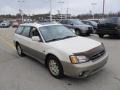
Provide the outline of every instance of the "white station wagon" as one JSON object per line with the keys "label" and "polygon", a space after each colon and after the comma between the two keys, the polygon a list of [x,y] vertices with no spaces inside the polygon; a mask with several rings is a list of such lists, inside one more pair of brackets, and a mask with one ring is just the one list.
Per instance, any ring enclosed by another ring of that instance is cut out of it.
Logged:
{"label": "white station wagon", "polygon": [[62,25],[61,24],[50,22],[52,23],[31,23],[21,24],[15,32],[14,37],[14,41],[17,52],[19,56],[27,55],[36,59],[46,66],[48,69],[51,75],[55,77],[56,78],[61,78],[65,75],[73,77],[79,77],[81,78],[86,77],[95,73],[102,69],[102,67],[106,64],[108,57],[108,55],[103,44],[97,41],[83,37],[78,36],[73,33],[73,32]]}

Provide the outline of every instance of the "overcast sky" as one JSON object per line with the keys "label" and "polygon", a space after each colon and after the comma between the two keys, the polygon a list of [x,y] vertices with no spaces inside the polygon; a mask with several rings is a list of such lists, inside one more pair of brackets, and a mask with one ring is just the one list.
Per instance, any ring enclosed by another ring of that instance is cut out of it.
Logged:
{"label": "overcast sky", "polygon": [[[25,1],[23,2],[17,2],[19,1],[23,1],[23,0],[0,0],[0,14],[15,14],[19,12],[19,8],[23,9],[24,11],[24,13],[29,14],[40,14],[47,13],[51,10],[49,8],[50,6],[50,0],[24,0]],[[53,14],[59,13],[58,12],[59,9],[61,11],[59,12],[66,13],[67,9],[68,8],[69,13],[74,15],[81,14],[85,14],[90,12],[91,9],[94,13],[102,13],[102,1],[104,0],[52,0],[53,13],[52,11]],[[120,0],[106,0],[105,11],[107,13],[112,12],[116,12],[120,11]],[[59,2],[65,2],[63,3],[57,3]],[[92,3],[95,3],[95,5],[92,5]]]}

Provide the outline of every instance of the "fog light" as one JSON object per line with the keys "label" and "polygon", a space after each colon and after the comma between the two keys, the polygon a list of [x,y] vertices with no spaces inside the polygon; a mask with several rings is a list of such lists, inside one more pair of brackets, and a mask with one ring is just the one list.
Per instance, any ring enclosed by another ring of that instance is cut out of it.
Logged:
{"label": "fog light", "polygon": [[83,72],[82,72],[78,75],[81,76],[83,75]]}

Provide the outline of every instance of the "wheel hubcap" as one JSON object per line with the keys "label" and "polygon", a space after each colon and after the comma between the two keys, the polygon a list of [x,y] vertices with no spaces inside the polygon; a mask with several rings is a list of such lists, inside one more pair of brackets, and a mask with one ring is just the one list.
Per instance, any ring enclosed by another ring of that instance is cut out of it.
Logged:
{"label": "wheel hubcap", "polygon": [[75,31],[75,32],[78,36],[80,34],[78,30]]}
{"label": "wheel hubcap", "polygon": [[18,46],[17,49],[19,55],[21,55],[21,51],[22,53],[20,46]]}
{"label": "wheel hubcap", "polygon": [[54,60],[50,60],[49,63],[49,68],[51,73],[56,76],[59,75],[59,68],[57,64]]}

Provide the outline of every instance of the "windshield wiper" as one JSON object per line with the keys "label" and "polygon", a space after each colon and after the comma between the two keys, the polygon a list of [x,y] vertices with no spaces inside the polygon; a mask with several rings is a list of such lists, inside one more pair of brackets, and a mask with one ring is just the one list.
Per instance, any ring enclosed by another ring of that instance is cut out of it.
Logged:
{"label": "windshield wiper", "polygon": [[65,36],[67,37],[63,37],[62,39],[70,38],[73,37],[77,37],[75,36]]}
{"label": "windshield wiper", "polygon": [[68,36],[61,38],[57,38],[46,41],[47,42],[55,41],[64,39],[73,37],[77,37],[75,36]]}
{"label": "windshield wiper", "polygon": [[64,38],[55,38],[57,39],[52,39],[45,42],[48,42],[55,41],[63,39]]}

